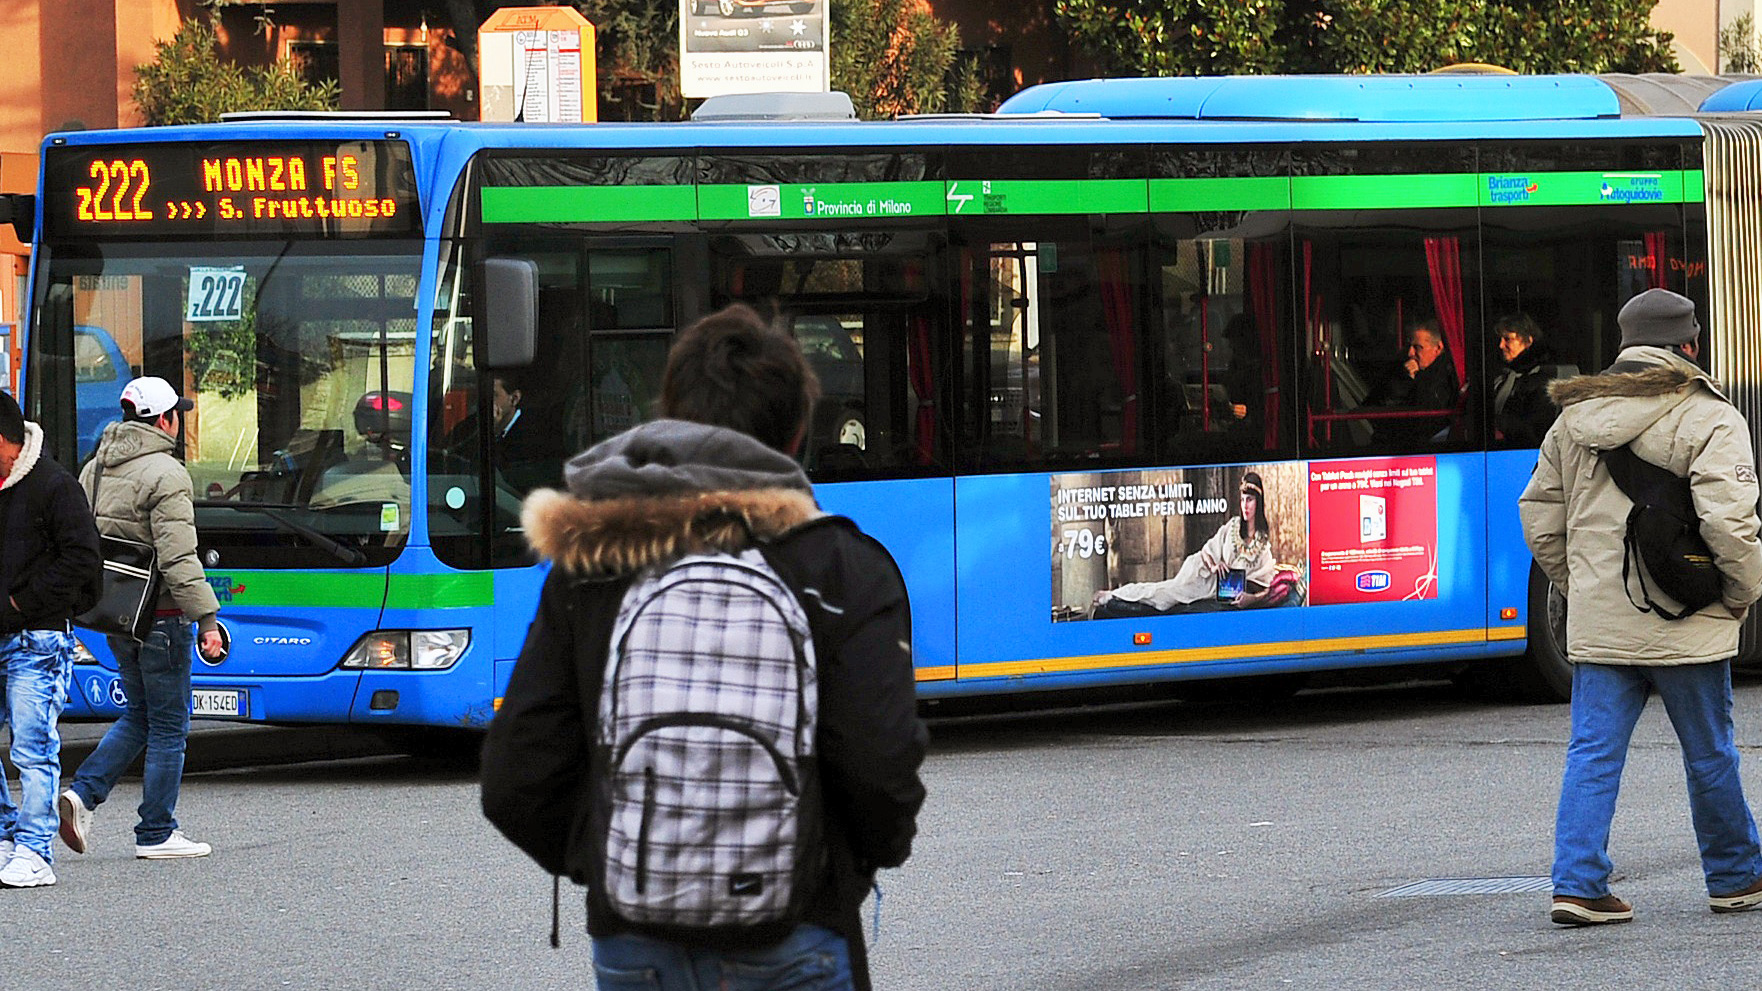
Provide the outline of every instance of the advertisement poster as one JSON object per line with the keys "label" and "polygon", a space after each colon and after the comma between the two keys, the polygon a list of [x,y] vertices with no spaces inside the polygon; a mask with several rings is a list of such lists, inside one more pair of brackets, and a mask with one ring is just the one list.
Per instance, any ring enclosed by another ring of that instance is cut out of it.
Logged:
{"label": "advertisement poster", "polygon": [[688,98],[759,92],[826,92],[829,88],[828,38],[829,26],[826,8],[830,0],[785,0],[779,3],[762,0],[681,0],[681,92]]}
{"label": "advertisement poster", "polygon": [[1053,619],[1059,621],[1299,606],[1305,603],[1304,573],[1308,570],[1308,524],[1306,472],[1303,463],[1270,464],[1054,475],[1051,480]]}
{"label": "advertisement poster", "polygon": [[1309,466],[1311,602],[1316,605],[1437,598],[1438,561],[1436,467],[1433,457],[1356,459]]}
{"label": "advertisement poster", "polygon": [[1438,563],[1436,463],[1431,456],[1060,474],[1050,477],[1052,618],[1055,622],[1437,598]]}

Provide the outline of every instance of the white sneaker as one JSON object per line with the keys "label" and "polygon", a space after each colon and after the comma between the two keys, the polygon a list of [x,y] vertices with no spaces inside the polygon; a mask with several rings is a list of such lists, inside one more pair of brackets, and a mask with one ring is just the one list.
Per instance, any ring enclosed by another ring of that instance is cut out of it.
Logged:
{"label": "white sneaker", "polygon": [[59,835],[68,848],[79,855],[88,851],[88,833],[93,813],[74,790],[68,789],[59,796],[57,805],[59,816]]}
{"label": "white sneaker", "polygon": [[10,839],[0,840],[0,866],[3,866],[6,861],[9,860],[15,848],[15,842]]}
{"label": "white sneaker", "polygon": [[11,856],[0,870],[0,887],[22,888],[55,885],[56,878],[49,864],[33,850],[15,846]]}
{"label": "white sneaker", "polygon": [[167,859],[196,858],[208,856],[213,850],[209,843],[193,841],[184,836],[180,830],[174,830],[167,839],[155,845],[135,845],[135,854],[138,859]]}

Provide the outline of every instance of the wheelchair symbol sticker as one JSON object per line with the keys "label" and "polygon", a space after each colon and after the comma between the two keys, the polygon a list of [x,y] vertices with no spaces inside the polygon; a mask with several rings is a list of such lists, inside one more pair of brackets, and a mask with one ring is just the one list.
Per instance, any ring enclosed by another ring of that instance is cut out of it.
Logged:
{"label": "wheelchair symbol sticker", "polygon": [[112,680],[109,684],[109,694],[111,703],[120,708],[126,708],[128,701],[122,686],[119,680]]}

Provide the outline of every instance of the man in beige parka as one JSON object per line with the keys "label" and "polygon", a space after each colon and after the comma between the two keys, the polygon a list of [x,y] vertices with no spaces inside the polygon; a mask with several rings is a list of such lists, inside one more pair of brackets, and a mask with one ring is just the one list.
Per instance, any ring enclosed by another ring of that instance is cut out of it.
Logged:
{"label": "man in beige parka", "polygon": [[163,577],[156,621],[142,642],[110,636],[128,707],[74,774],[72,785],[59,796],[60,837],[76,853],[87,852],[92,811],[101,804],[129,765],[145,751],[139,821],[135,829],[135,856],[142,859],[170,859],[207,856],[211,846],[185,837],[174,814],[181,783],[190,717],[192,622],[200,629],[199,648],[204,657],[217,661],[226,652],[216,617],[220,605],[198,558],[191,477],[175,453],[183,416],[193,405],[162,378],[146,376],[128,382],[119,399],[125,419],[107,427],[79,479],[93,505],[100,533],[153,544]]}
{"label": "man in beige parka", "polygon": [[[1619,312],[1622,351],[1608,371],[1554,382],[1549,391],[1562,413],[1542,441],[1537,466],[1518,503],[1525,536],[1537,563],[1567,598],[1567,656],[1574,665],[1571,711],[1572,728],[1557,815],[1551,920],[1567,926],[1631,921],[1632,906],[1610,892],[1607,843],[1630,736],[1651,691],[1660,695],[1681,744],[1710,906],[1714,912],[1737,912],[1762,906],[1762,845],[1740,781],[1732,718],[1730,659],[1736,652],[1742,617],[1762,594],[1762,544],[1758,538],[1758,484],[1747,424],[1696,361],[1700,329],[1691,300],[1667,290],[1653,288],[1631,299]],[[1624,586],[1623,540],[1632,503],[1613,481],[1599,454],[1628,445],[1639,458],[1689,479],[1701,530],[1723,579],[1723,600],[1674,622],[1634,606]]]}

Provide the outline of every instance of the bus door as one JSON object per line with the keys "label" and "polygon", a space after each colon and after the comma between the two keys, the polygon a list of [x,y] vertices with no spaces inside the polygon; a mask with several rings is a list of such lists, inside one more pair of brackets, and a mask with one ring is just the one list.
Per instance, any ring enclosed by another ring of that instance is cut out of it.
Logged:
{"label": "bus door", "polygon": [[538,266],[537,347],[534,362],[524,367],[485,369],[474,359],[468,322],[448,320],[437,310],[430,427],[430,528],[438,558],[456,568],[491,570],[496,614],[486,630],[498,668],[497,696],[524,641],[545,576],[528,549],[520,521],[521,502],[533,489],[563,487],[563,464],[577,452],[653,417],[673,326],[673,251],[666,240],[524,232],[490,237],[482,247],[486,256],[529,259]]}
{"label": "bus door", "polygon": [[946,470],[946,394],[949,380],[948,341],[938,285],[942,239],[922,230],[890,230],[751,234],[734,230],[708,239],[712,308],[743,301],[774,317],[794,334],[821,387],[800,455],[824,510],[850,517],[889,549],[902,571],[912,606],[915,675],[921,684],[954,678],[954,491]]}

